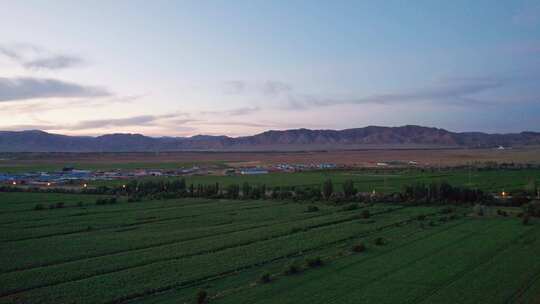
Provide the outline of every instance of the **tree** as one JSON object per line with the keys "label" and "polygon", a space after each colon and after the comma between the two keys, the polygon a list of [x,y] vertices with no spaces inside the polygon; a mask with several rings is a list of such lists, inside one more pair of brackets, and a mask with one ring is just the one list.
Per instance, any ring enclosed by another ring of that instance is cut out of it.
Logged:
{"label": "tree", "polygon": [[250,197],[251,191],[251,187],[248,182],[244,182],[242,186],[242,194],[243,198],[247,198]]}
{"label": "tree", "polygon": [[350,198],[354,196],[356,194],[356,190],[354,187],[354,182],[351,180],[346,180],[343,184],[343,191],[344,195],[346,198]]}
{"label": "tree", "polygon": [[227,186],[227,197],[231,198],[232,199],[236,199],[239,197],[240,187],[238,184],[231,184]]}
{"label": "tree", "polygon": [[530,178],[525,186],[525,191],[530,195],[536,196],[537,195],[538,187],[536,179]]}
{"label": "tree", "polygon": [[207,296],[208,298],[208,293],[204,290],[202,290],[197,293],[197,303],[200,304],[204,304],[208,302]]}
{"label": "tree", "polygon": [[329,179],[327,179],[323,184],[323,195],[326,200],[328,200],[331,196],[333,193],[333,184],[331,180]]}

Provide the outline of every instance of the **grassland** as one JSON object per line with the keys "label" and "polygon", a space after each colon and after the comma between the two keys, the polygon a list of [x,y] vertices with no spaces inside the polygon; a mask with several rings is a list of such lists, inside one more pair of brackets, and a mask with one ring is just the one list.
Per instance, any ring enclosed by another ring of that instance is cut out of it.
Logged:
{"label": "grassland", "polygon": [[[307,212],[307,204],[269,201],[245,201],[182,199],[129,203],[122,201],[112,205],[95,205],[95,196],[66,194],[0,193],[0,303],[194,303],[198,290],[207,290],[210,303],[507,303],[532,303],[540,299],[540,223],[535,220],[524,226],[516,216],[500,217],[493,212],[483,217],[471,216],[469,208],[456,208],[452,214],[443,214],[439,206],[416,207],[385,204],[361,205],[359,209],[346,211],[340,206],[318,204],[319,211]],[[34,210],[36,204],[53,204],[64,201],[65,208]],[[302,270],[298,274],[286,275],[283,269],[294,263]],[[316,257],[321,258],[323,265],[319,267],[307,267],[306,260]],[[362,242],[367,249],[357,254],[350,248]],[[258,279],[265,273],[271,281],[265,284]],[[361,216],[366,209],[370,212],[369,219]],[[383,240],[384,245],[375,245],[378,238]]]}

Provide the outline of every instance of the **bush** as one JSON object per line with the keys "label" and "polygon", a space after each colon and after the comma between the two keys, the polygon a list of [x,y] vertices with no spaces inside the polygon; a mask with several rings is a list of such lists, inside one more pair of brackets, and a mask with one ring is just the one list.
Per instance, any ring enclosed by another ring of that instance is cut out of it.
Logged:
{"label": "bush", "polygon": [[292,275],[297,274],[301,272],[301,268],[298,266],[294,264],[292,264],[288,266],[284,272],[285,275]]}
{"label": "bush", "polygon": [[318,212],[319,210],[319,208],[317,206],[311,205],[309,207],[308,205],[306,212]]}
{"label": "bush", "polygon": [[208,303],[208,293],[204,290],[202,290],[197,293],[197,303],[199,304],[203,304]]}
{"label": "bush", "polygon": [[96,205],[100,205],[115,204],[117,203],[117,199],[114,197],[110,198],[100,198],[96,200]]}
{"label": "bush", "polygon": [[505,211],[500,209],[497,209],[497,215],[507,217],[508,215],[509,214]]}
{"label": "bush", "polygon": [[64,202],[60,202],[56,203],[56,208],[64,208],[65,205]]}
{"label": "bush", "polygon": [[540,217],[540,201],[536,200],[535,201],[531,201],[531,202],[524,206],[524,211],[531,216],[533,216]]}
{"label": "bush", "polygon": [[424,221],[426,219],[426,215],[425,215],[421,214],[423,215],[418,215],[417,218],[418,221]]}
{"label": "bush", "polygon": [[307,265],[312,268],[314,268],[319,267],[323,265],[323,262],[321,258],[320,257],[316,257],[307,260]]}
{"label": "bush", "polygon": [[45,208],[43,204],[36,204],[34,208],[34,210],[44,210]]}
{"label": "bush", "polygon": [[127,200],[128,203],[140,202],[141,200],[141,198],[137,196],[130,196]]}
{"label": "bush", "polygon": [[271,277],[269,273],[266,273],[260,276],[262,277],[259,278],[259,282],[264,284],[272,282],[271,281]]}
{"label": "bush", "polygon": [[522,219],[523,226],[524,225],[528,225],[530,220],[530,216],[527,214],[525,214]]}
{"label": "bush", "polygon": [[345,211],[350,211],[355,210],[359,208],[358,204],[350,204],[348,205],[343,207],[342,210]]}
{"label": "bush", "polygon": [[82,201],[79,201],[77,204],[78,207],[83,207],[84,205]]}
{"label": "bush", "polygon": [[54,204],[49,204],[48,208],[49,206],[49,210],[50,208],[51,210],[56,208],[56,205]]}
{"label": "bush", "polygon": [[479,216],[484,216],[485,214],[485,206],[478,204],[476,204],[473,208],[474,213]]}
{"label": "bush", "polygon": [[361,214],[361,217],[365,219],[370,218],[370,214],[369,210],[363,210]]}
{"label": "bush", "polygon": [[380,245],[385,245],[386,243],[385,239],[381,237],[377,237],[374,242],[376,244],[374,245],[382,246]]}
{"label": "bush", "polygon": [[442,214],[448,214],[453,212],[454,211],[453,208],[449,207],[445,207],[441,209],[440,212]]}
{"label": "bush", "polygon": [[353,252],[360,253],[365,251],[366,250],[366,246],[362,243],[359,243],[359,244],[354,245],[352,249]]}

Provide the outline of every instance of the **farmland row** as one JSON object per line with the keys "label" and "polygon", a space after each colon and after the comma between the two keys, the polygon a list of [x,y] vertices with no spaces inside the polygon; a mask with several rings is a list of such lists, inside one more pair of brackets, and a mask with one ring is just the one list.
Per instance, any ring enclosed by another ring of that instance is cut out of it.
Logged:
{"label": "farmland row", "polygon": [[[360,229],[366,224],[358,223],[342,224],[338,227],[329,226],[308,231],[295,233],[278,239],[269,239],[251,244],[193,256],[188,258],[175,259],[143,266],[77,281],[64,283],[50,287],[32,290],[19,296],[45,296],[53,302],[62,302],[65,296],[71,297],[84,294],[84,301],[103,301],[104,299],[123,300],[139,296],[141,292],[145,294],[152,293],[175,287],[212,276],[264,264],[274,260],[284,258],[347,240],[360,234],[380,230],[373,228]],[[119,288],[113,295],[108,288],[99,291],[97,296],[84,286],[96,286],[96,284],[112,284]],[[66,295],[66,290],[74,290],[75,294]],[[129,284],[119,284],[119,282],[129,282]],[[381,223],[378,228],[383,227],[385,223]],[[65,292],[56,294],[55,290]],[[391,221],[388,226],[394,226]],[[147,282],[152,282],[150,287]],[[221,261],[219,264],[214,261]]]}
{"label": "farmland row", "polygon": [[32,281],[43,282],[46,273],[62,273],[62,276],[68,276],[72,278],[83,278],[93,272],[99,274],[135,267],[144,266],[154,263],[209,253],[247,245],[310,230],[357,220],[349,214],[323,216],[319,218],[310,217],[303,220],[293,219],[286,221],[274,222],[264,226],[225,233],[217,233],[206,237],[189,240],[183,240],[164,245],[148,247],[141,250],[130,250],[119,253],[98,256],[87,259],[77,259],[28,269],[24,271],[15,270],[0,276],[5,283],[1,290],[0,294],[4,295],[15,292],[8,286],[16,286],[18,280],[24,280],[28,286],[33,286]]}

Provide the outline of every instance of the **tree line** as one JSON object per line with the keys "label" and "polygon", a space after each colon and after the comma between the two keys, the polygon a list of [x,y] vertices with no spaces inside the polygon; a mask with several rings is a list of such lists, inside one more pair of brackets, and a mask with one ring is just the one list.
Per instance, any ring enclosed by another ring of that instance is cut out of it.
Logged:
{"label": "tree line", "polygon": [[[95,188],[86,188],[81,190],[61,188],[23,188],[7,186],[0,186],[0,192],[13,192],[74,193],[126,196],[129,201],[138,201],[144,199],[167,199],[189,197],[220,199],[241,199],[262,200],[266,199],[279,200],[310,201],[328,201],[336,203],[345,202],[378,202],[401,203],[430,204],[460,204],[473,203],[509,205],[520,206],[530,201],[530,195],[516,195],[510,200],[497,200],[490,194],[477,189],[473,189],[461,186],[454,186],[446,182],[419,183],[404,186],[402,190],[391,193],[361,192],[356,188],[353,180],[345,180],[341,185],[341,189],[337,189],[331,179],[325,180],[321,185],[305,186],[283,186],[269,187],[265,184],[235,183],[224,185],[217,182],[210,184],[188,184],[185,179],[176,179],[174,180],[132,180],[122,186],[99,186]],[[538,190],[536,182],[535,182],[528,187],[530,194]]]}

